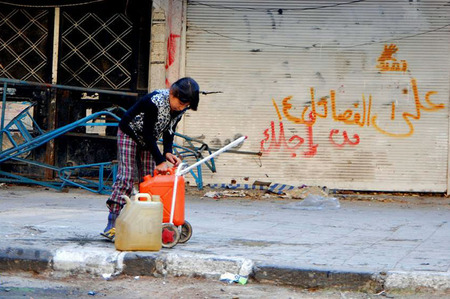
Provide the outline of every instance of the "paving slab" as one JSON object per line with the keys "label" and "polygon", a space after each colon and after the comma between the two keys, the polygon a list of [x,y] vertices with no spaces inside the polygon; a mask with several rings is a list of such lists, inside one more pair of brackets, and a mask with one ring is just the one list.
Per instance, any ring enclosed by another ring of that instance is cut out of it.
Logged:
{"label": "paving slab", "polygon": [[40,271],[49,270],[70,273],[149,275],[197,275],[217,278],[226,272],[235,273],[251,272],[251,277],[256,280],[308,287],[337,287],[349,289],[387,289],[423,287],[450,291],[450,202],[447,198],[433,199],[433,204],[419,204],[412,199],[405,201],[359,200],[340,200],[340,209],[304,209],[300,204],[301,200],[273,198],[225,198],[221,199],[203,198],[197,193],[186,196],[186,219],[193,226],[193,236],[187,243],[157,252],[121,252],[115,250],[114,244],[101,238],[98,233],[105,227],[108,212],[105,205],[107,196],[72,188],[66,193],[39,187],[13,186],[4,186],[0,191],[0,269],[14,269]]}

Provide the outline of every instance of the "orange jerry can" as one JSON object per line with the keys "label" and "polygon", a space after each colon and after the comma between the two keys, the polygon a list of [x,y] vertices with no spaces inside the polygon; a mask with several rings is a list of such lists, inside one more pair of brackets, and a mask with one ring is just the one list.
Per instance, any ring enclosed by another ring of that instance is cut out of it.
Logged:
{"label": "orange jerry can", "polygon": [[[170,168],[167,174],[158,174],[155,170],[154,176],[148,175],[144,177],[144,181],[139,186],[140,193],[148,193],[152,195],[159,195],[163,206],[163,223],[169,223],[172,204],[172,199],[175,180],[175,168]],[[174,212],[173,219],[173,224],[177,226],[183,225],[185,222],[185,181],[183,176],[178,177]]]}

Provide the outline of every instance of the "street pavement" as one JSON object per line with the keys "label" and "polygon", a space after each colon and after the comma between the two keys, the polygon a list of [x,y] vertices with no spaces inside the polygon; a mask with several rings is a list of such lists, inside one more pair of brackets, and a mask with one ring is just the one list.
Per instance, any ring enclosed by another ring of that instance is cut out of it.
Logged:
{"label": "street pavement", "polygon": [[236,197],[213,199],[194,192],[186,196],[186,219],[193,227],[193,237],[186,243],[156,252],[121,252],[115,250],[114,244],[99,236],[105,225],[108,212],[105,205],[107,196],[72,188],[66,193],[40,187],[15,186],[3,184],[0,190],[0,271],[20,270],[40,272],[47,271],[63,274],[87,274],[108,277],[112,275],[199,276],[217,279],[225,273],[250,275],[249,284],[253,281],[292,285],[308,288],[331,288],[375,291],[404,289],[413,290],[418,288],[450,292],[450,200],[444,197],[424,198],[409,196],[392,198],[389,194],[367,197],[355,195],[339,198],[340,208],[305,209],[299,200],[263,196],[262,192],[248,198]]}

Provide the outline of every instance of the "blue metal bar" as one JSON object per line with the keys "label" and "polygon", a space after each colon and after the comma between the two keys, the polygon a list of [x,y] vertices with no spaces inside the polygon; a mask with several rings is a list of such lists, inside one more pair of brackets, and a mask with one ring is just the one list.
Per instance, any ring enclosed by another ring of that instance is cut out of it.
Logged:
{"label": "blue metal bar", "polygon": [[103,179],[104,169],[104,165],[102,165],[101,167],[100,165],[98,180],[98,184],[99,192],[103,190],[104,183]]}
{"label": "blue metal bar", "polygon": [[26,113],[28,117],[32,120],[33,124],[33,128],[39,130],[37,131],[41,134],[44,134],[44,131],[40,128],[38,124],[31,114],[30,114],[28,110]]}
{"label": "blue metal bar", "polygon": [[44,168],[51,169],[55,171],[59,171],[60,169],[60,168],[47,164],[36,161],[25,159],[17,157],[15,157],[11,159],[13,160],[29,164]]}
{"label": "blue metal bar", "polygon": [[[12,145],[16,147],[17,145],[18,147],[18,145],[9,131],[3,131],[2,133],[6,134],[6,135],[12,144]],[[3,140],[2,141],[3,143]]]}
{"label": "blue metal bar", "polygon": [[[30,141],[22,144],[17,147],[6,150],[0,153],[0,163],[13,157],[25,152],[29,151],[34,148],[44,144],[50,140],[55,138],[68,132],[79,126],[88,126],[93,125],[86,122],[97,118],[100,116],[110,116],[119,121],[121,121],[119,117],[112,113],[107,111],[101,111],[92,114],[82,119],[78,120],[74,122],[52,131],[46,133],[37,137]],[[119,123],[102,123],[102,125],[107,126],[117,126]]]}
{"label": "blue metal bar", "polygon": [[[15,182],[20,183],[31,184],[35,184],[59,190],[63,189],[61,183],[55,183],[40,181],[35,180],[21,176],[2,171],[0,169],[0,175],[1,175],[12,178]],[[9,182],[11,182],[11,179],[7,180],[0,177],[0,181]]]}
{"label": "blue metal bar", "polygon": [[31,135],[29,133],[27,129],[21,120],[20,118],[20,122],[18,119],[15,123],[16,126],[22,135],[24,137],[25,141],[29,141],[33,139]]}
{"label": "blue metal bar", "polygon": [[43,83],[27,81],[5,78],[0,78],[0,82],[2,82],[6,85],[7,83],[12,84],[26,85],[31,86],[35,86],[47,88],[52,88],[69,90],[80,91],[109,94],[125,96],[136,97],[138,96],[138,93],[118,91],[112,90],[106,90],[91,88],[80,87],[63,85],[55,84]]}
{"label": "blue metal bar", "polygon": [[[110,162],[100,162],[102,163],[97,163],[75,166],[66,167],[59,169],[59,176],[62,181],[64,181],[64,185],[71,185],[79,187],[89,191],[104,194],[110,193],[111,187],[107,187],[105,184],[104,175],[104,171],[106,167],[111,167],[111,172],[107,179],[111,178],[111,173],[114,179],[117,172],[117,167],[114,163]],[[93,167],[99,167],[99,171],[98,182],[97,182],[79,177],[75,179],[85,182],[90,184],[89,185],[83,184],[78,183],[70,179],[71,174],[72,175],[71,171],[74,170],[84,168],[91,168]]]}
{"label": "blue metal bar", "polygon": [[[197,179],[197,187],[199,190],[203,189],[202,171],[201,165],[198,165],[197,168],[197,177],[200,179]],[[193,170],[190,170],[190,173],[193,174]]]}

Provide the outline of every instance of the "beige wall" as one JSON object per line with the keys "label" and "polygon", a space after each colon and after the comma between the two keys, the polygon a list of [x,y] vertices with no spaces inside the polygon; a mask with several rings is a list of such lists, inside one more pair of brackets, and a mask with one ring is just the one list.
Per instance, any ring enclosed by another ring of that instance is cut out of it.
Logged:
{"label": "beige wall", "polygon": [[154,0],[152,10],[151,33],[150,71],[149,82],[149,91],[156,89],[169,87],[174,82],[183,75],[184,69],[184,38],[185,24],[184,19],[185,1],[173,0]]}

